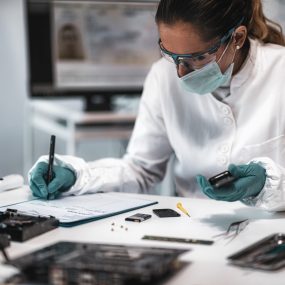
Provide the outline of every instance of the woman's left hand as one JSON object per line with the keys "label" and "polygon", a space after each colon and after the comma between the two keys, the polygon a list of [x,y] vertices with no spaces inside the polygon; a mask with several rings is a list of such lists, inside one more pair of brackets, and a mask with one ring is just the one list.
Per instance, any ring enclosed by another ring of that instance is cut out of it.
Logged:
{"label": "woman's left hand", "polygon": [[263,188],[265,183],[266,177],[266,172],[264,168],[258,164],[253,162],[246,165],[237,165],[231,164],[227,170],[234,176],[235,180],[229,184],[222,187],[215,187],[210,184],[206,177],[199,175],[196,176],[197,182],[202,190],[204,194],[213,199],[227,201],[231,202],[240,200],[244,198],[252,196],[256,196]]}

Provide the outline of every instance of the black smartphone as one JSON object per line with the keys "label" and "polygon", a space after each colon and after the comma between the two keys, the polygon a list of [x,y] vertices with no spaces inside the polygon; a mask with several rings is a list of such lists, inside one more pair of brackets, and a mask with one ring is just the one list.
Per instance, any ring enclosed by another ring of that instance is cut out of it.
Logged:
{"label": "black smartphone", "polygon": [[178,217],[181,215],[175,211],[171,209],[153,209],[153,213],[159,217],[163,218],[168,217]]}
{"label": "black smartphone", "polygon": [[229,171],[225,171],[223,172],[218,174],[208,179],[209,183],[213,186],[217,188],[225,186],[231,183],[235,180],[235,178]]}
{"label": "black smartphone", "polygon": [[152,217],[150,216],[152,215],[146,214],[136,213],[138,214],[135,214],[129,217],[125,218],[126,221],[139,222],[145,221],[146,220]]}

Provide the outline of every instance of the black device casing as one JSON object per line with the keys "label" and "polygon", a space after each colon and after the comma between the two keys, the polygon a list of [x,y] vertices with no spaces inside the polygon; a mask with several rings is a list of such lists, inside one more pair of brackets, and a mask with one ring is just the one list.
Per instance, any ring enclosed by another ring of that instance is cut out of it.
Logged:
{"label": "black device casing", "polygon": [[153,209],[154,215],[155,213],[158,217],[162,218],[173,217],[177,217],[181,216],[181,215],[172,209]]}
{"label": "black device casing", "polygon": [[151,215],[147,214],[142,214],[138,213],[136,214],[135,214],[129,217],[125,218],[126,221],[139,222],[141,222],[151,218]]}
{"label": "black device casing", "polygon": [[34,216],[22,213],[12,209],[8,209],[5,211],[0,213],[0,234],[6,234],[10,236],[12,241],[22,242],[44,233],[53,229],[59,226],[59,221],[54,217],[50,216],[46,217],[42,216]]}
{"label": "black device casing", "polygon": [[217,188],[225,186],[231,183],[235,180],[235,178],[229,171],[225,171],[223,172],[218,174],[212,177],[208,180],[211,185]]}

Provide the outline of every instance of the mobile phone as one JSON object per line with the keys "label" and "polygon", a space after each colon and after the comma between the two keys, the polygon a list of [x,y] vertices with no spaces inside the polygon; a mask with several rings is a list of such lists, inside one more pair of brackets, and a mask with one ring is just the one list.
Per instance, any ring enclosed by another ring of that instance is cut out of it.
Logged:
{"label": "mobile phone", "polygon": [[235,180],[235,178],[229,171],[225,171],[223,172],[218,174],[208,179],[209,183],[213,186],[217,188],[225,186],[231,183]]}
{"label": "mobile phone", "polygon": [[243,249],[232,255],[228,257],[231,263],[238,266],[270,271],[277,270],[285,267],[285,235],[281,233],[277,233],[268,236]]}
{"label": "mobile phone", "polygon": [[171,209],[153,209],[153,213],[159,217],[163,218],[166,217],[178,217],[181,215],[175,211]]}
{"label": "mobile phone", "polygon": [[146,220],[152,217],[150,216],[152,215],[146,214],[136,213],[138,214],[135,214],[124,219],[127,221],[137,222],[141,222]]}

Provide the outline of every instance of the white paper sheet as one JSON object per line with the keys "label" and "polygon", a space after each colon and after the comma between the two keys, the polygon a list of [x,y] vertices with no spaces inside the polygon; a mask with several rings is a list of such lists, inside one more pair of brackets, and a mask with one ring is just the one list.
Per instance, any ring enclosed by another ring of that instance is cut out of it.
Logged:
{"label": "white paper sheet", "polygon": [[123,195],[120,193],[96,193],[98,194],[93,194],[78,196],[63,197],[59,199],[46,201],[47,200],[31,200],[9,206],[1,207],[0,210],[2,211],[8,208],[15,209],[22,212],[33,215],[52,216],[56,217],[61,223],[71,223],[93,219],[106,217],[128,211],[134,209],[151,205],[157,202],[140,198],[134,198],[127,195]]}

